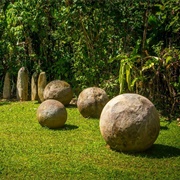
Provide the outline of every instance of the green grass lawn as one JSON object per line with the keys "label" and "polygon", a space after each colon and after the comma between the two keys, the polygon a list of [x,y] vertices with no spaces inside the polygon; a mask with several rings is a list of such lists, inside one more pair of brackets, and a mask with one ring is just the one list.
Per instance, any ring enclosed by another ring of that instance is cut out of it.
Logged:
{"label": "green grass lawn", "polygon": [[0,180],[25,180],[23,179],[39,180],[51,179],[58,180],[64,179],[95,180],[99,179],[102,180],[121,180],[125,179],[129,180],[134,179],[150,180],[154,179],[171,180],[176,180],[180,179],[180,128],[175,120],[169,124],[161,118],[161,131],[154,145],[147,151],[142,153],[128,154],[113,151],[107,147],[105,142],[100,133],[99,128],[99,119],[86,119],[81,116],[76,108],[72,107],[67,107],[68,118],[64,128],[57,130],[51,130],[40,126],[36,118],[36,111],[39,105],[37,102],[0,102]]}

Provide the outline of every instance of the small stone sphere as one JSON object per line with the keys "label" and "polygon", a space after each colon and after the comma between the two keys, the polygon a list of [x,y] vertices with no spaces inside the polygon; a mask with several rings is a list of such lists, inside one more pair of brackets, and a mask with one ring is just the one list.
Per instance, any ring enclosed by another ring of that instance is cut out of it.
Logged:
{"label": "small stone sphere", "polygon": [[79,95],[77,102],[77,106],[79,111],[83,117],[88,118],[99,118],[103,108],[108,101],[109,99],[106,93],[103,89],[96,87],[89,87],[91,88],[84,89]]}
{"label": "small stone sphere", "polygon": [[41,126],[50,128],[51,129],[56,129],[61,127],[64,126],[65,123],[67,119],[67,113],[66,109],[63,104],[56,100],[50,99],[49,100],[43,101],[40,105],[37,110],[37,118]]}
{"label": "small stone sphere", "polygon": [[44,90],[43,97],[44,95],[44,100],[50,99],[54,99],[59,101],[64,105],[68,105],[72,99],[73,95],[73,92],[71,86],[67,82],[59,80],[54,80],[47,84]]}
{"label": "small stone sphere", "polygon": [[144,151],[152,146],[158,136],[160,129],[160,121],[158,112],[153,104],[148,99],[143,96],[136,94],[126,93],[128,94],[122,94],[115,97],[108,102],[103,109],[100,118],[100,131],[104,139],[110,147],[110,148],[118,151],[131,152],[137,152]]}

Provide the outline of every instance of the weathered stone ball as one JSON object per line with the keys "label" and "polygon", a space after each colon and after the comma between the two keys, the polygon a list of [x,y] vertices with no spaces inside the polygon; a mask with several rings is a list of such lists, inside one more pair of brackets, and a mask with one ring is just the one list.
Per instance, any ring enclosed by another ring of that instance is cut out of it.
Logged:
{"label": "weathered stone ball", "polygon": [[88,118],[99,118],[103,108],[108,101],[109,99],[106,93],[103,89],[96,87],[90,87],[86,89],[85,89],[79,94],[77,102],[77,106],[79,111],[83,117]]}
{"label": "weathered stone ball", "polygon": [[45,100],[50,99],[54,99],[59,101],[64,105],[68,105],[72,99],[73,95],[73,92],[71,86],[67,82],[59,80],[54,80],[47,84],[44,90],[44,94],[43,95]]}
{"label": "weathered stone ball", "polygon": [[160,130],[160,123],[159,116],[158,112],[152,102],[143,96],[136,94],[132,94],[128,93],[126,94],[122,94],[115,97],[108,102],[103,109],[100,118],[100,131],[104,139],[110,147],[110,148],[118,151],[131,152],[138,152],[143,151],[151,147],[157,138]]}
{"label": "weathered stone ball", "polygon": [[50,99],[48,100],[46,100],[41,103],[37,110],[37,118],[41,126],[50,128],[51,129],[56,129],[61,127],[64,126],[65,123],[67,119],[67,113],[66,109],[62,103],[56,100]]}

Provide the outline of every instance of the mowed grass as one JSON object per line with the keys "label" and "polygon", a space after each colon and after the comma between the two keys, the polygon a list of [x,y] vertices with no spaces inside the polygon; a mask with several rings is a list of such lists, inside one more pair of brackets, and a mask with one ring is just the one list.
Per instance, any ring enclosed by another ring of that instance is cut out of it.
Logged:
{"label": "mowed grass", "polygon": [[156,179],[169,180],[176,180],[180,179],[180,128],[175,120],[170,124],[162,119],[161,122],[161,131],[154,145],[148,151],[141,153],[129,154],[113,151],[107,147],[105,142],[100,133],[99,128],[99,119],[86,119],[81,116],[76,108],[72,107],[67,107],[68,117],[65,127],[58,130],[51,130],[40,126],[36,118],[36,112],[39,104],[35,102],[0,102],[0,180],[6,180],[23,179],[40,180],[50,179],[57,180],[65,179],[80,180],[109,180],[121,180],[125,179],[129,180],[134,179],[152,180]]}

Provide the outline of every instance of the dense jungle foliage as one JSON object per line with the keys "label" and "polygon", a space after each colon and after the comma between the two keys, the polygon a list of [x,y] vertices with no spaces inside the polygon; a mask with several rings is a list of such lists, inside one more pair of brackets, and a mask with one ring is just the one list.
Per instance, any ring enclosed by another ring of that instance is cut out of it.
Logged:
{"label": "dense jungle foliage", "polygon": [[180,4],[179,0],[149,0],[145,1],[133,0],[130,1],[118,0],[32,0],[1,0],[0,5],[0,79],[1,77],[0,91],[2,91],[4,77],[6,72],[9,71],[11,75],[13,84],[15,84],[18,71],[20,67],[25,66],[28,68],[30,77],[33,72],[46,71],[48,80],[61,79],[65,80],[72,85],[76,97],[82,89],[91,86],[98,86],[105,89],[111,98],[119,93],[130,92],[135,92],[146,96],[169,114],[173,114],[180,111],[180,33],[180,24],[179,20]]}

